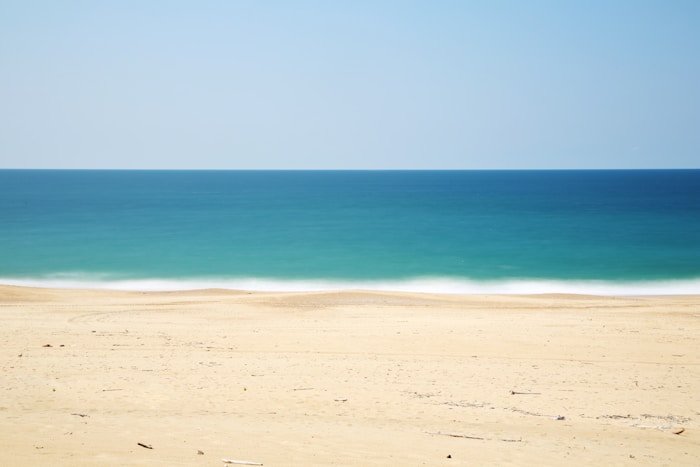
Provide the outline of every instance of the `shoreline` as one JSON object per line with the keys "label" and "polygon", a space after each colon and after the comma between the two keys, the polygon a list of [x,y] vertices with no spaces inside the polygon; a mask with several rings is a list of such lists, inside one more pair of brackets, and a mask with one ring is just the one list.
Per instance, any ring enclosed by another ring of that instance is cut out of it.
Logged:
{"label": "shoreline", "polygon": [[7,444],[0,457],[2,465],[223,465],[220,459],[242,459],[267,465],[583,465],[695,465],[700,451],[700,296],[624,297],[547,294],[525,295],[451,295],[373,291],[260,292],[212,289],[158,292],[30,288],[0,285],[1,355],[5,383],[0,434]]}
{"label": "shoreline", "polygon": [[405,279],[369,280],[343,280],[244,278],[140,279],[92,279],[75,275],[60,275],[55,277],[41,278],[14,278],[0,277],[0,286],[9,286],[52,289],[86,290],[139,291],[147,292],[204,290],[215,289],[273,293],[298,292],[332,292],[354,290],[394,293],[421,293],[447,295],[524,295],[556,293],[561,294],[608,296],[684,296],[700,295],[700,278],[688,279],[620,281],[592,280],[510,279],[484,280],[444,277],[421,277]]}

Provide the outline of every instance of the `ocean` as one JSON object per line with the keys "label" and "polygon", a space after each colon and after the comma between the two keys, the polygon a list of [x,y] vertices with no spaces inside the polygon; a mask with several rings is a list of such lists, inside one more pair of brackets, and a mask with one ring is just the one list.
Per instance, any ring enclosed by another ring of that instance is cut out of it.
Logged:
{"label": "ocean", "polygon": [[198,171],[0,170],[0,283],[14,285],[145,290],[174,290],[217,287],[252,290],[309,290],[360,289],[452,293],[700,294],[700,170],[452,171]]}

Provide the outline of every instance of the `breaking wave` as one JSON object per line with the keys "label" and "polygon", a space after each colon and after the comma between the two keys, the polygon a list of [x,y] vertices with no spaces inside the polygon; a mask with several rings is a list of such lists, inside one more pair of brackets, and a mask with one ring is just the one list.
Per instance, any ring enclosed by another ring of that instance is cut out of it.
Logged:
{"label": "breaking wave", "polygon": [[305,280],[258,278],[213,278],[149,279],[118,278],[106,274],[98,275],[92,274],[68,273],[32,278],[0,278],[0,284],[19,286],[53,288],[119,290],[142,291],[169,291],[210,289],[215,288],[235,290],[279,292],[333,291],[338,290],[360,290],[455,294],[484,294],[509,295],[555,293],[597,295],[691,295],[700,294],[700,278],[683,280],[614,282],[608,281],[516,279],[484,281],[456,278],[445,278],[425,277],[396,280],[353,281],[349,280]]}

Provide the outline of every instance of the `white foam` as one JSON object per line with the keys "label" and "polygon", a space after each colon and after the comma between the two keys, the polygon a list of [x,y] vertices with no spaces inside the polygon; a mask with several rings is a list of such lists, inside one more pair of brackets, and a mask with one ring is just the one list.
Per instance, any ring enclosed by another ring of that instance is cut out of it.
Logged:
{"label": "white foam", "polygon": [[362,281],[334,280],[293,280],[258,278],[135,279],[120,279],[103,275],[72,273],[35,278],[0,278],[0,284],[32,287],[145,291],[162,291],[195,290],[213,288],[237,290],[293,292],[347,290],[363,290],[458,294],[485,294],[506,295],[555,293],[601,295],[700,295],[700,279],[660,281],[640,281],[620,282],[598,281],[568,281],[519,279],[480,281],[465,279],[424,277],[402,280]]}

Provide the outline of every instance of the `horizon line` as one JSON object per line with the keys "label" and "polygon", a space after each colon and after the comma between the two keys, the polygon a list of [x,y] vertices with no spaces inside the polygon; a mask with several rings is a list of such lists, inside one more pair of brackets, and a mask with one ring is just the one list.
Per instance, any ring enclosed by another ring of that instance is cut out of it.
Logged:
{"label": "horizon line", "polygon": [[668,167],[646,168],[480,168],[476,169],[464,168],[394,168],[390,169],[370,168],[340,168],[336,169],[328,168],[8,168],[0,167],[0,171],[125,171],[180,172],[193,171],[210,172],[214,171],[227,172],[458,172],[475,171],[489,172],[542,171],[681,171],[700,170],[700,167]]}

